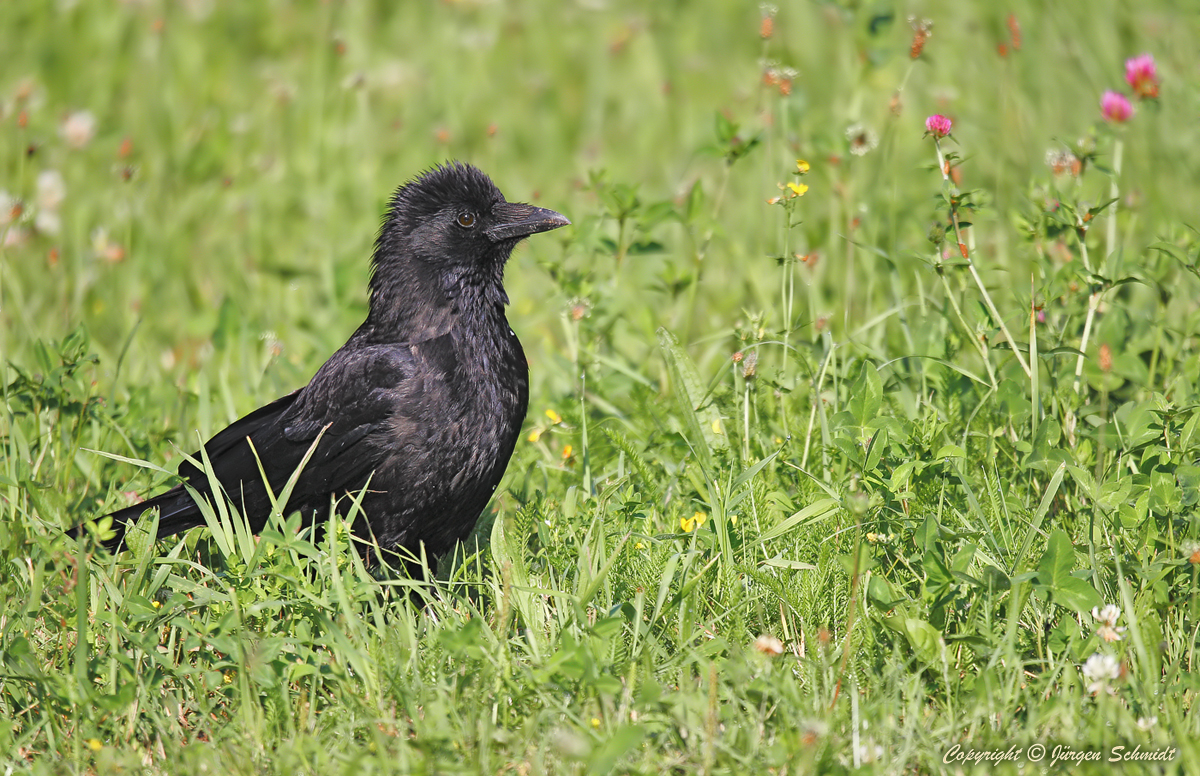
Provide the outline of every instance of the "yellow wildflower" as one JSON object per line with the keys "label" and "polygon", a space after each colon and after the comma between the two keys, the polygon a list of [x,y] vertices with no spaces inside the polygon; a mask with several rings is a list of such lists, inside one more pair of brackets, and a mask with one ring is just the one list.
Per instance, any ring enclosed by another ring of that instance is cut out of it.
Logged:
{"label": "yellow wildflower", "polygon": [[547,409],[545,412],[546,417],[550,419],[553,424],[558,424],[562,422],[562,418],[555,410],[551,409]]}
{"label": "yellow wildflower", "polygon": [[701,511],[696,511],[691,518],[680,518],[680,526],[682,531],[686,533],[690,533],[694,530],[702,526],[707,519],[707,515]]}
{"label": "yellow wildflower", "polygon": [[802,175],[808,173],[810,169],[810,165],[807,161],[802,159],[796,160],[797,172]]}

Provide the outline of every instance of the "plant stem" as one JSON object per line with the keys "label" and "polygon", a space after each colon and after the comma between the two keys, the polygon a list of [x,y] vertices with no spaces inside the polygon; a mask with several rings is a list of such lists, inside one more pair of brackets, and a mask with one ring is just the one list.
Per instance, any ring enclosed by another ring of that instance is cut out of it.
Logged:
{"label": "plant stem", "polygon": [[947,299],[950,303],[968,338],[975,346],[980,354],[990,379],[993,390],[998,387],[997,381],[985,347],[968,325],[958,305],[944,272],[938,272],[945,290]]}
{"label": "plant stem", "polygon": [[723,167],[722,175],[713,206],[712,219],[702,241],[698,243],[694,256],[695,273],[688,291],[688,301],[685,312],[686,317],[682,333],[689,338],[693,321],[696,296],[701,278],[703,263],[714,235],[714,225],[717,221],[725,196],[730,176],[731,165],[727,163]]}
{"label": "plant stem", "polygon": [[1113,174],[1110,186],[1110,198],[1112,202],[1108,216],[1106,232],[1107,256],[1111,257],[1117,249],[1117,226],[1116,219],[1118,206],[1116,201],[1119,197],[1119,179],[1123,158],[1123,140],[1118,137],[1115,141],[1113,155]]}
{"label": "plant stem", "polygon": [[[1018,362],[1028,377],[1032,376],[1031,370],[1017,346],[1004,320],[1000,315],[991,298],[977,271],[962,237],[957,210],[957,204],[952,196],[947,193],[950,204],[952,221],[955,237],[960,253],[966,262],[972,276],[981,293],[991,315],[1001,330]],[[951,184],[948,167],[940,147],[940,140],[935,137],[935,146],[937,153],[939,168],[943,175],[944,183],[948,190]]]}
{"label": "plant stem", "polygon": [[[1119,177],[1123,153],[1123,142],[1119,138],[1115,141],[1113,173],[1110,189],[1111,208],[1106,227],[1106,256],[1111,257],[1115,249],[1116,237],[1116,215],[1117,205],[1116,201],[1119,196]],[[1081,378],[1092,328],[1103,287],[1098,287],[1089,295],[1088,310],[1077,360],[1073,387],[1076,394],[1081,392]],[[1077,213],[1077,233],[1080,245],[1081,256],[1086,270],[1092,271],[1086,244],[1086,229],[1082,220]]]}

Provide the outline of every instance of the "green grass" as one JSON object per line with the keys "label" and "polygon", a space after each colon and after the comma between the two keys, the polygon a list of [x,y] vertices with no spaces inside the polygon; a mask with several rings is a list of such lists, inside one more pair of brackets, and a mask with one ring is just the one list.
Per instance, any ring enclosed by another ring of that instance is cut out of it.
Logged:
{"label": "green grass", "polygon": [[[972,771],[951,753],[1018,750],[1019,761],[979,768],[1030,772],[1030,747],[1047,747],[1035,770],[1073,771],[1057,754],[1177,750],[1165,765],[1080,763],[1077,770],[1199,772],[1197,685],[1200,454],[1199,81],[1194,64],[1200,18],[1167,2],[864,4],[783,3],[765,40],[757,3],[402,3],[80,3],[0,2],[0,188],[23,205],[0,233],[0,753],[7,773],[755,773]],[[230,421],[303,383],[363,318],[369,252],[385,199],[403,180],[448,157],[481,165],[509,197],[564,211],[576,226],[532,239],[509,263],[510,318],[532,362],[530,415],[502,487],[473,537],[427,587],[362,566],[342,529],[315,544],[282,515],[254,542],[224,513],[207,528],[114,557],[61,531],[168,484],[179,459]],[[1099,118],[1100,93],[1124,87],[1123,60],[1146,50],[1159,62],[1162,96],[1115,129]],[[923,120],[934,112],[954,118],[953,138],[940,143],[961,177],[945,183]],[[1052,175],[1047,148],[1089,155],[1081,177]],[[62,127],[75,110],[93,114],[95,134],[76,148]],[[912,60],[908,13],[935,22],[920,59]],[[850,154],[846,128],[863,123],[879,140],[864,156]],[[1119,640],[1106,641],[1092,607],[1119,606]],[[39,201],[38,177],[61,174],[62,203]],[[763,79],[767,66],[796,69],[789,95]],[[978,282],[954,243],[957,216]],[[1101,657],[1119,674],[1091,687]],[[805,196],[766,204],[802,179]]]}

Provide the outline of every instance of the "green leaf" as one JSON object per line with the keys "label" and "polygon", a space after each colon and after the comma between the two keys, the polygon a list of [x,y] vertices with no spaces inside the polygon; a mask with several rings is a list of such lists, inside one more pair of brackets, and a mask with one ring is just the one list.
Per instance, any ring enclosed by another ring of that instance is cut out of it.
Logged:
{"label": "green leaf", "polygon": [[940,461],[949,458],[967,458],[966,450],[956,444],[948,444],[941,447],[934,456],[935,460]]}
{"label": "green leaf", "polygon": [[684,208],[683,215],[684,220],[689,223],[693,222],[700,213],[704,203],[705,198],[701,182],[697,180],[691,188],[687,197]]}
{"label": "green leaf", "polygon": [[1101,603],[1101,597],[1092,585],[1085,581],[1074,577],[1069,577],[1061,582],[1053,591],[1056,603],[1079,612],[1087,612]]}
{"label": "green leaf", "polygon": [[646,736],[646,729],[639,725],[622,725],[614,730],[609,737],[594,749],[588,761],[587,773],[591,776],[599,776],[613,773],[619,760],[641,745]]}
{"label": "green leaf", "polygon": [[901,597],[897,596],[891,585],[881,576],[877,574],[870,574],[865,587],[866,596],[869,602],[878,609],[884,612],[890,611],[905,600]]}
{"label": "green leaf", "polygon": [[881,459],[883,452],[886,448],[888,443],[888,432],[886,428],[880,428],[872,437],[867,451],[866,460],[864,471],[873,471],[878,465]]}
{"label": "green leaf", "polygon": [[1033,517],[1032,523],[1026,533],[1025,539],[1019,552],[1014,559],[1011,569],[1012,573],[1019,573],[1023,561],[1028,554],[1030,549],[1044,519],[1058,491],[1066,471],[1066,464],[1061,464],[1057,469],[1048,484],[1042,499]]}
{"label": "green leaf", "polygon": [[721,112],[715,112],[715,133],[720,144],[724,145],[730,142],[736,135],[739,126],[735,124]]}
{"label": "green leaf", "polygon": [[929,549],[925,554],[920,565],[925,572],[926,578],[924,585],[927,595],[936,598],[948,592],[955,582],[954,577],[944,560],[940,551],[936,549]]}
{"label": "green leaf", "polygon": [[1075,550],[1066,531],[1059,528],[1050,531],[1050,538],[1046,543],[1046,550],[1038,564],[1038,581],[1043,584],[1054,585],[1070,575],[1075,566]]}
{"label": "green leaf", "polygon": [[882,405],[882,385],[876,367],[864,361],[858,377],[850,387],[850,397],[848,403],[848,409],[858,426],[864,427],[878,416]]}
{"label": "green leaf", "polygon": [[885,626],[904,637],[908,642],[919,660],[930,666],[941,666],[944,648],[941,632],[929,623],[918,618],[897,614],[896,616],[883,618],[883,622]]}
{"label": "green leaf", "polygon": [[808,571],[817,570],[818,567],[812,564],[783,558],[779,554],[774,557],[760,561],[759,565],[764,566],[801,571]]}
{"label": "green leaf", "polygon": [[817,500],[808,506],[792,515],[777,525],[762,534],[754,543],[761,544],[783,535],[797,527],[803,525],[807,526],[834,516],[840,508],[840,502],[831,498]]}
{"label": "green leaf", "polygon": [[127,526],[124,538],[124,544],[139,561],[146,559],[149,555],[157,536],[160,514],[158,508],[150,508],[143,512],[135,523]]}
{"label": "green leaf", "polygon": [[512,585],[523,588],[530,585],[526,552],[528,537],[521,535],[515,528],[516,515],[511,512],[505,511],[497,515],[492,527],[490,538],[491,551],[498,568],[508,570]]}
{"label": "green leaf", "polygon": [[146,468],[172,477],[177,476],[175,472],[166,469],[147,461],[127,457],[105,451],[88,448],[80,448],[82,451],[92,453],[123,463],[134,465],[142,468]]}
{"label": "green leaf", "polygon": [[477,659],[483,658],[484,653],[481,645],[484,640],[482,636],[482,622],[480,618],[475,617],[468,620],[458,628],[448,625],[438,631],[437,641],[445,650],[453,655]]}
{"label": "green leaf", "polygon": [[728,440],[723,430],[720,416],[715,406],[709,401],[694,364],[673,334],[665,328],[659,328],[658,333],[659,343],[666,359],[675,392],[677,406],[687,428],[689,441],[704,466],[711,471],[714,451],[728,449]]}
{"label": "green leaf", "polygon": [[1075,563],[1075,550],[1066,532],[1061,529],[1054,529],[1050,534],[1045,552],[1039,562],[1035,586],[1050,595],[1055,603],[1079,611],[1088,611],[1102,601],[1092,585],[1072,575]]}

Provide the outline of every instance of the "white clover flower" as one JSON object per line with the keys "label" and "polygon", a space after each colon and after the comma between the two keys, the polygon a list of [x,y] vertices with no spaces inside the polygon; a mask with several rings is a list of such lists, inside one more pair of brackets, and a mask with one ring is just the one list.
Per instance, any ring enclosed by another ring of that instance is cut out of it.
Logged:
{"label": "white clover flower", "polygon": [[1105,641],[1109,643],[1122,640],[1126,627],[1115,625],[1121,616],[1122,612],[1120,608],[1112,604],[1108,604],[1102,608],[1094,607],[1091,614],[1100,624],[1097,628],[1097,634]]}
{"label": "white clover flower", "polygon": [[1092,614],[1095,619],[1107,625],[1114,626],[1121,616],[1122,613],[1120,608],[1113,604],[1107,604],[1103,608],[1093,607]]}
{"label": "white clover flower", "polygon": [[89,111],[83,110],[73,112],[66,117],[60,129],[60,133],[69,145],[75,148],[81,148],[87,145],[95,135],[96,127],[96,117]]}
{"label": "white clover flower", "polygon": [[854,747],[855,762],[863,764],[871,763],[881,761],[886,753],[882,746],[877,744],[871,739],[868,739]]}
{"label": "white clover flower", "polygon": [[781,641],[776,637],[764,634],[756,639],[753,646],[757,651],[770,656],[777,656],[783,653],[784,647]]}
{"label": "white clover flower", "polygon": [[1113,656],[1094,653],[1080,669],[1084,679],[1089,681],[1088,692],[1094,695],[1103,692],[1114,692],[1108,683],[1120,678],[1121,668],[1120,664]]}
{"label": "white clover flower", "polygon": [[61,231],[61,218],[57,211],[53,210],[38,210],[34,219],[34,226],[38,233],[49,235],[58,235]]}
{"label": "white clover flower", "polygon": [[36,201],[39,210],[58,210],[65,198],[66,192],[65,183],[61,174],[56,170],[44,170],[38,174],[36,181]]}

